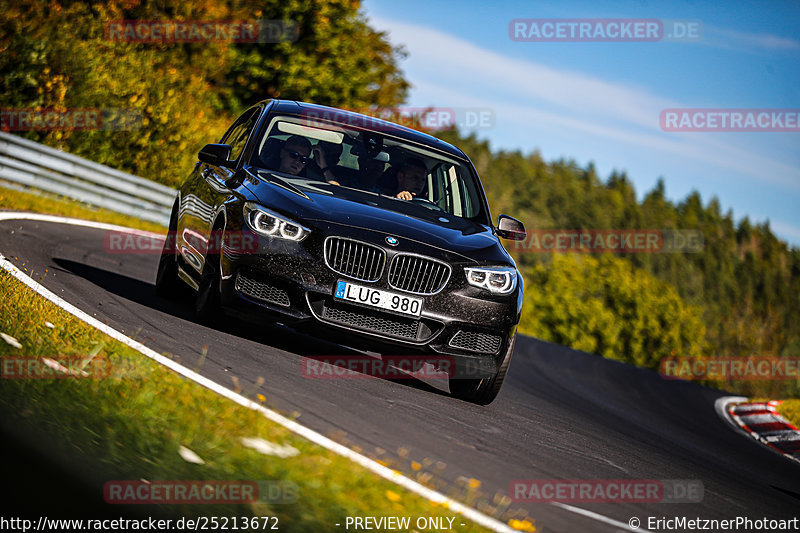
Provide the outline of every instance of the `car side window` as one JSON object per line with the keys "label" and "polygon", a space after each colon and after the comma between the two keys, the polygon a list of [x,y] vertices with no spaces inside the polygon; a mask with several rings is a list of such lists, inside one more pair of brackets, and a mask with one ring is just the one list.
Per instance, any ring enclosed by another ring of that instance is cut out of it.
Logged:
{"label": "car side window", "polygon": [[258,115],[259,108],[255,108],[246,112],[241,116],[221,139],[221,144],[229,144],[231,147],[231,160],[235,161],[239,159],[249,137],[255,125]]}
{"label": "car side window", "polygon": [[432,171],[434,185],[431,191],[432,195],[430,199],[446,211],[456,216],[467,218],[474,217],[477,213],[475,196],[464,179],[460,176],[456,167],[452,164],[442,163],[435,166]]}

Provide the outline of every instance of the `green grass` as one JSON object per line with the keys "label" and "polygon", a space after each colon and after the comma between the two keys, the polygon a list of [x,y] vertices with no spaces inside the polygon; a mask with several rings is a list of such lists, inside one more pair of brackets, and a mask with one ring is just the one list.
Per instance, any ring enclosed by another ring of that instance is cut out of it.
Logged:
{"label": "green grass", "polygon": [[[782,401],[776,408],[778,413],[786,419],[796,427],[800,428],[800,399],[787,399]],[[746,401],[749,403],[765,403],[770,401],[770,398],[762,397],[751,397]]]}
{"label": "green grass", "polygon": [[[84,461],[90,457],[108,480],[278,480],[292,482],[298,487],[299,502],[294,504],[255,503],[237,507],[177,506],[170,510],[183,516],[279,516],[282,531],[326,531],[347,516],[455,516],[451,512],[389,482],[343,458],[296,435],[258,414],[187,380],[75,318],[39,296],[3,271],[0,275],[0,331],[15,338],[23,348],[0,341],[0,358],[51,358],[66,363],[70,357],[92,358],[90,368],[97,368],[100,361],[112,372],[106,377],[78,379],[4,379],[0,400],[6,423],[46,433],[57,452]],[[242,437],[256,437],[300,451],[297,456],[285,458],[265,456],[242,445]],[[484,509],[524,529],[533,528],[525,515],[509,510],[508,503]],[[195,452],[206,462],[200,465],[187,462],[177,453],[181,445]],[[476,496],[477,483],[467,484],[459,496],[466,501]],[[419,480],[433,486],[431,472],[416,465]],[[463,531],[484,530],[458,516],[457,520],[467,524]]]}
{"label": "green grass", "polygon": [[777,411],[797,428],[800,428],[800,399],[791,399],[783,401],[777,408]]}
{"label": "green grass", "polygon": [[[69,366],[77,360],[86,362],[88,371],[98,368],[111,369],[106,377],[79,379],[3,379],[0,396],[4,427],[13,427],[18,435],[46,435],[47,454],[88,465],[94,480],[276,480],[296,485],[299,502],[287,505],[263,502],[234,506],[191,505],[163,505],[159,512],[177,516],[278,516],[281,531],[331,531],[348,516],[455,516],[459,531],[484,531],[480,527],[436,504],[398,486],[336,454],[299,437],[255,411],[242,407],[180,376],[86,324],[34,293],[7,273],[0,270],[0,332],[17,339],[22,349],[0,339],[0,363],[17,358],[53,359]],[[534,531],[533,521],[524,511],[513,509],[509,497],[497,493],[493,499],[480,491],[480,481],[463,479],[455,486],[446,486],[439,475],[446,465],[425,459],[416,462],[402,449],[396,457],[382,450],[370,455],[376,460],[458,500],[472,505],[519,530]],[[165,228],[113,213],[88,208],[75,203],[0,189],[0,205],[7,209],[28,210],[106,222],[163,232]],[[264,455],[244,446],[240,439],[256,437],[299,450],[299,455],[285,458]],[[204,464],[187,463],[178,452],[183,445],[204,459]],[[253,399],[262,403],[269,400],[257,394]],[[238,391],[251,398],[255,391]]]}

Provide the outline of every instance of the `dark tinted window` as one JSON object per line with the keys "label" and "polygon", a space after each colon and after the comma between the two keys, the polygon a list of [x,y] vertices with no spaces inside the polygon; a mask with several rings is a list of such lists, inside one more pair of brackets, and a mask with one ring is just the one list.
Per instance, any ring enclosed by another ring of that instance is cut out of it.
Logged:
{"label": "dark tinted window", "polygon": [[326,181],[321,172],[323,163],[317,160],[320,152],[324,152],[324,166],[330,170],[339,187],[325,189],[329,194],[348,197],[347,188],[380,195],[391,201],[381,201],[382,207],[403,212],[408,211],[409,204],[397,197],[400,192],[407,191],[414,197],[408,202],[413,204],[416,211],[423,208],[431,216],[445,223],[453,216],[485,223],[487,216],[483,211],[479,185],[476,178],[464,162],[425,146],[416,145],[375,131],[367,131],[349,128],[345,125],[327,125],[300,120],[290,117],[274,117],[254,156],[255,166],[280,172],[284,180],[302,189]]}

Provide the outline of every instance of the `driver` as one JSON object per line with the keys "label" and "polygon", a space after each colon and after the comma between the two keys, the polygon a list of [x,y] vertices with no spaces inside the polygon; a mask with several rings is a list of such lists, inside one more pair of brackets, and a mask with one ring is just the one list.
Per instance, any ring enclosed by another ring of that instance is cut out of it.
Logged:
{"label": "driver", "polygon": [[427,168],[423,161],[415,157],[410,157],[403,162],[397,173],[397,189],[396,198],[408,201],[422,192],[426,184],[427,172]]}

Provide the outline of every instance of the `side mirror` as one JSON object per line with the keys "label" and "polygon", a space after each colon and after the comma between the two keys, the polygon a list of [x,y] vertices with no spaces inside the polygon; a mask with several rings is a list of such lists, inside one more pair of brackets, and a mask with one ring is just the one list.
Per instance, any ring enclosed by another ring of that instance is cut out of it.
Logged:
{"label": "side mirror", "polygon": [[200,151],[197,158],[202,162],[210,165],[227,167],[231,166],[231,162],[229,160],[231,153],[231,146],[226,144],[206,144]]}
{"label": "side mirror", "polygon": [[497,234],[503,238],[511,240],[524,240],[526,237],[526,231],[522,222],[506,215],[501,214],[498,218]]}

